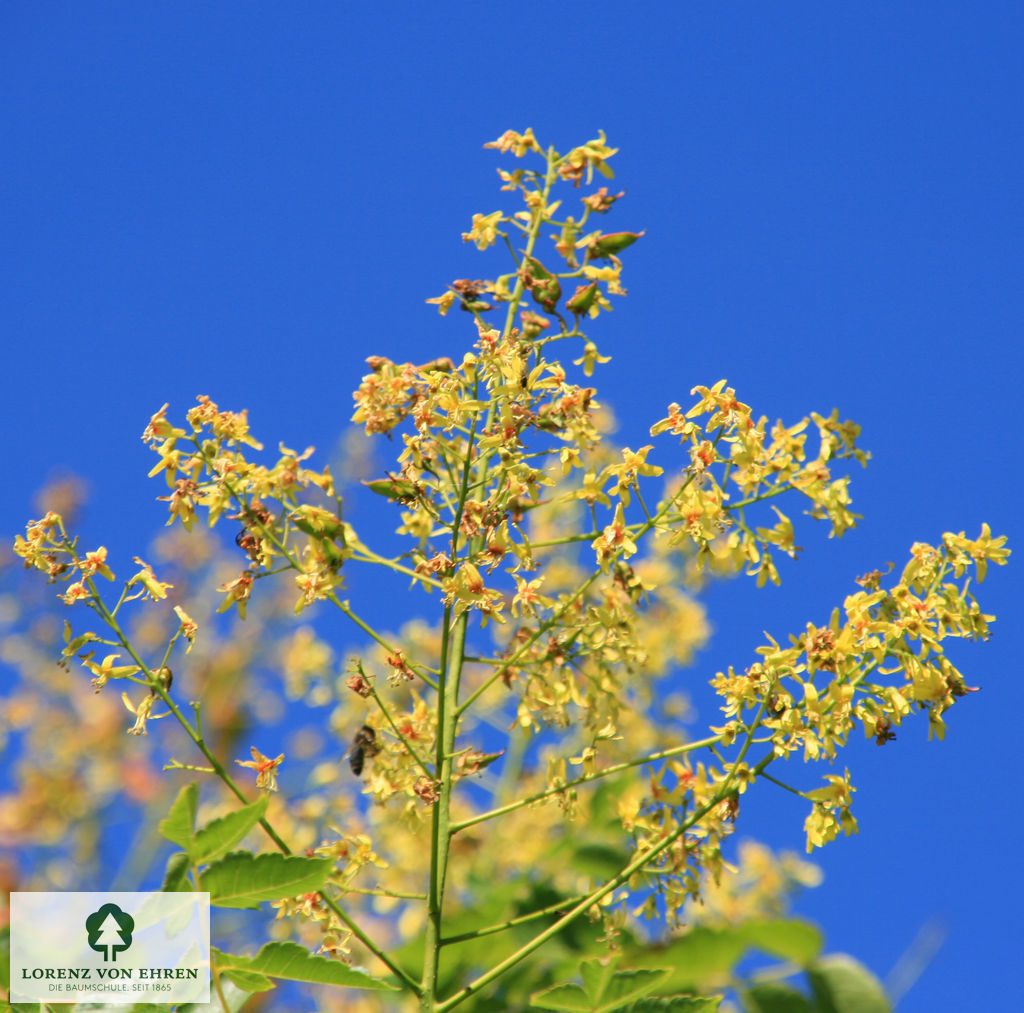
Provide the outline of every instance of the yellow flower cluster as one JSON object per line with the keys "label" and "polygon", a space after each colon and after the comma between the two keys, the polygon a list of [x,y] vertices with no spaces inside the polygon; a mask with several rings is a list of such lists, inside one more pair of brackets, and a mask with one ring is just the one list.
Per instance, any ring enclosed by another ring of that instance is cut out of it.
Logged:
{"label": "yellow flower cluster", "polygon": [[[699,565],[715,573],[729,573],[744,568],[758,579],[758,585],[781,582],[770,548],[774,546],[792,558],[799,552],[791,519],[773,504],[777,521],[772,527],[749,525],[746,509],[793,490],[810,500],[807,511],[813,518],[831,521],[830,536],[840,536],[855,524],[857,517],[849,508],[848,476],[833,477],[831,461],[853,459],[864,465],[870,456],[855,444],[860,429],[853,423],[839,421],[837,410],[828,419],[814,413],[790,427],[778,421],[768,433],[766,416],[755,422],[750,407],[736,398],[735,392],[722,379],[712,387],[697,386],[690,392],[701,397],[685,414],[676,402],[669,406],[668,415],[651,428],[652,435],[667,433],[679,436],[689,452],[691,462],[686,480],[680,482],[673,502],[664,514],[676,540],[689,539],[697,545]],[[816,457],[808,458],[805,431],[812,419],[818,429],[819,443]],[[706,422],[694,421],[706,415]]]}
{"label": "yellow flower cluster", "polygon": [[[187,530],[193,528],[199,508],[205,508],[211,526],[232,509],[231,519],[242,522],[235,541],[248,557],[249,564],[238,577],[220,585],[225,595],[219,612],[235,606],[244,619],[256,577],[283,557],[297,572],[296,581],[299,591],[296,612],[313,602],[331,596],[342,583],[338,571],[347,555],[346,532],[329,467],[318,473],[302,464],[314,452],[311,447],[300,453],[280,445],[280,457],[272,467],[249,461],[240,448],[245,446],[261,451],[263,445],[251,435],[246,412],[222,411],[209,397],[199,396],[197,405],[185,414],[191,433],[171,425],[166,418],[166,404],[153,417],[142,435],[161,459],[150,471],[151,477],[162,473],[173,494],[160,498],[169,503],[170,524],[177,518]],[[298,496],[312,487],[336,507],[333,511],[312,503],[300,503]],[[279,505],[275,512],[264,504],[273,500]],[[139,578],[153,591],[144,574]]]}

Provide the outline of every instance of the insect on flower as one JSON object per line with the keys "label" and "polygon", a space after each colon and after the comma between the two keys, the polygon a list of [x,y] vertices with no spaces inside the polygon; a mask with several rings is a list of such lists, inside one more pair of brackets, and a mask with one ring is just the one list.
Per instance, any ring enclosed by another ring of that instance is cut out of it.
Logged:
{"label": "insect on flower", "polygon": [[376,735],[374,729],[368,725],[363,725],[355,734],[352,746],[348,754],[350,767],[353,773],[357,777],[361,775],[366,757],[375,755],[379,752],[380,748],[376,741]]}

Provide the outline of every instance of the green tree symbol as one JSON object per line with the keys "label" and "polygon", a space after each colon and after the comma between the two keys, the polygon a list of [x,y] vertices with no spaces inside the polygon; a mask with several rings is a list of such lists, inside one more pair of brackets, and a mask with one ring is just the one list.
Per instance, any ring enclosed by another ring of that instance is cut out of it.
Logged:
{"label": "green tree symbol", "polygon": [[108,902],[87,918],[85,924],[88,934],[88,942],[90,947],[98,952],[104,952],[104,960],[116,961],[117,952],[126,950],[132,945],[132,934],[134,927],[134,918],[114,904]]}

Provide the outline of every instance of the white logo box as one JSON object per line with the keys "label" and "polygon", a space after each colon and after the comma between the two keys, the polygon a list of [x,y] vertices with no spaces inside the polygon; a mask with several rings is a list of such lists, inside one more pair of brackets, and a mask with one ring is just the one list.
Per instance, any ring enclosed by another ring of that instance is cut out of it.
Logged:
{"label": "white logo box", "polygon": [[11,901],[10,947],[10,1001],[62,1003],[101,1001],[107,1004],[209,1002],[210,972],[209,893],[118,892],[12,892]]}

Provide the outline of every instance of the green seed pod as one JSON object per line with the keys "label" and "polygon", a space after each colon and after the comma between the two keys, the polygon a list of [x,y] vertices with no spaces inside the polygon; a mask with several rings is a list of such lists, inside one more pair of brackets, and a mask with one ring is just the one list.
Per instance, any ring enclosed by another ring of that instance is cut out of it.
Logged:
{"label": "green seed pod", "polygon": [[598,236],[588,244],[588,254],[590,259],[605,259],[622,251],[644,235],[645,231],[638,233],[625,232]]}
{"label": "green seed pod", "polygon": [[598,294],[598,284],[596,280],[588,285],[578,287],[566,304],[568,310],[576,315],[582,315],[587,313],[593,304]]}

